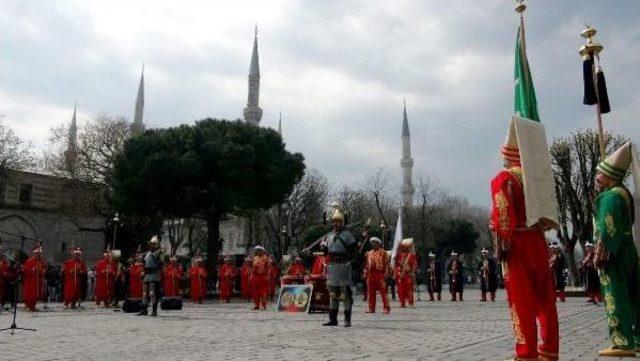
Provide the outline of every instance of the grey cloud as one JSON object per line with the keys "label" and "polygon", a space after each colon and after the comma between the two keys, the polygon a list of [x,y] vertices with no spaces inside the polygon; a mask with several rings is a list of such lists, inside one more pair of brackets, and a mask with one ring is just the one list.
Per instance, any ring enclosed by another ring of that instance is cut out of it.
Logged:
{"label": "grey cloud", "polygon": [[[282,110],[284,135],[289,149],[304,152],[310,166],[321,169],[335,185],[361,181],[381,166],[399,176],[402,98],[407,96],[415,170],[436,174],[442,185],[478,204],[488,205],[488,181],[499,166],[498,152],[513,105],[513,57],[518,20],[510,2],[495,0],[472,2],[434,1],[355,2],[332,1],[301,1],[276,4],[279,16],[249,20],[245,12],[224,14],[227,33],[200,34],[198,41],[162,29],[162,24],[152,24],[121,42],[97,29],[86,3],[38,2],[4,4],[0,12],[1,25],[0,92],[41,101],[48,107],[66,108],[77,98],[85,115],[105,111],[131,117],[141,62],[147,62],[145,119],[149,126],[168,126],[208,117],[239,118],[246,101],[246,84],[254,22],[260,23],[263,125],[277,127],[278,110]],[[640,31],[636,23],[640,4],[632,1],[606,2],[595,1],[565,2],[548,0],[532,2],[526,14],[527,44],[540,110],[549,138],[594,125],[593,110],[581,105],[581,64],[576,51],[583,41],[578,35],[586,19],[601,30],[598,37],[605,45],[603,56],[614,111],[606,117],[608,128],[640,140],[640,127],[636,126],[640,95],[637,85]],[[179,26],[193,21],[185,10],[175,14],[164,5],[153,9],[152,21],[174,21]],[[33,113],[29,119],[6,119],[16,122],[29,122],[44,129],[68,119],[48,119],[52,115]],[[180,6],[203,12],[199,4],[186,2]],[[114,19],[113,27],[134,25]],[[213,10],[223,13],[228,10],[219,5]]]}

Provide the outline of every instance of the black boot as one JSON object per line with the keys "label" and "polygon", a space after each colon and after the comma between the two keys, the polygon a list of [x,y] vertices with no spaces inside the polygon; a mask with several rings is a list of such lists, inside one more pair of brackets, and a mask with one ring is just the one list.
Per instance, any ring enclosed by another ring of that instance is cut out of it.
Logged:
{"label": "black boot", "polygon": [[351,314],[352,314],[351,310],[347,311],[346,309],[344,312],[344,327],[351,327]]}
{"label": "black boot", "polygon": [[338,325],[337,316],[338,314],[338,310],[336,309],[330,309],[329,312],[329,321],[325,323],[321,324],[324,326],[336,326]]}
{"label": "black boot", "polygon": [[148,311],[147,306],[143,306],[139,313],[137,314],[140,315],[148,315]]}
{"label": "black boot", "polygon": [[156,303],[155,302],[152,306],[152,311],[151,316],[157,316],[157,312],[158,304]]}

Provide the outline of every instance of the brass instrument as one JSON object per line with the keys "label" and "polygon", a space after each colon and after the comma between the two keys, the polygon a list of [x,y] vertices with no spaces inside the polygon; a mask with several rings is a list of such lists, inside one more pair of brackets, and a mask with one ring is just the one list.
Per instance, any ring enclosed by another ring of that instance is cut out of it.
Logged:
{"label": "brass instrument", "polygon": [[556,253],[552,253],[552,254],[549,261],[549,268],[550,270],[554,270],[556,267],[559,260],[559,255]]}
{"label": "brass instrument", "polygon": [[457,285],[457,276],[459,273],[459,265],[457,260],[453,260],[450,272],[450,276],[452,281],[453,286],[456,287]]}
{"label": "brass instrument", "polygon": [[483,277],[488,288],[489,276],[489,264],[488,259],[483,259],[482,273],[482,277]]}
{"label": "brass instrument", "polygon": [[436,288],[436,271],[435,266],[436,268],[436,262],[434,261],[433,260],[430,264],[429,268],[427,271],[429,276],[429,280],[431,288],[431,290],[435,290]]}

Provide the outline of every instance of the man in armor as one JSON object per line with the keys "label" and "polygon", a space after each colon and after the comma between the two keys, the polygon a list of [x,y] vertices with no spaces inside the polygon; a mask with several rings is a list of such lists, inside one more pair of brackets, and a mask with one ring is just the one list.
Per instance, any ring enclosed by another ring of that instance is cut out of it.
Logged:
{"label": "man in armor", "polygon": [[491,294],[490,295],[490,300],[494,303],[497,287],[497,269],[495,260],[489,255],[490,253],[487,248],[482,248],[481,252],[482,258],[478,266],[478,275],[480,279],[481,291],[481,301],[486,302],[487,300],[487,293]]}
{"label": "man in armor", "polygon": [[148,306],[152,299],[152,311],[151,316],[157,316],[157,311],[160,294],[160,268],[161,270],[159,243],[157,236],[153,236],[149,242],[149,250],[145,253],[144,258],[143,289],[142,309],[138,315],[148,315]]}
{"label": "man in armor", "polygon": [[344,229],[344,216],[337,207],[332,217],[333,232],[326,237],[329,259],[329,263],[327,266],[327,284],[330,294],[330,300],[329,321],[323,324],[323,326],[337,326],[338,322],[337,319],[340,300],[344,302],[344,327],[351,327],[351,310],[353,301],[351,288],[352,282],[352,268],[351,264],[352,254],[355,252],[357,245],[356,241],[352,234]]}

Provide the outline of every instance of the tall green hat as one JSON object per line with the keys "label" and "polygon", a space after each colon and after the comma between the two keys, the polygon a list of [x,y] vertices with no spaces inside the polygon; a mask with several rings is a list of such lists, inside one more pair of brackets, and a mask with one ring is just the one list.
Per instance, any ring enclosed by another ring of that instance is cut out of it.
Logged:
{"label": "tall green hat", "polygon": [[631,142],[627,142],[603,161],[598,164],[597,171],[616,181],[621,181],[625,176],[629,168],[631,161]]}

